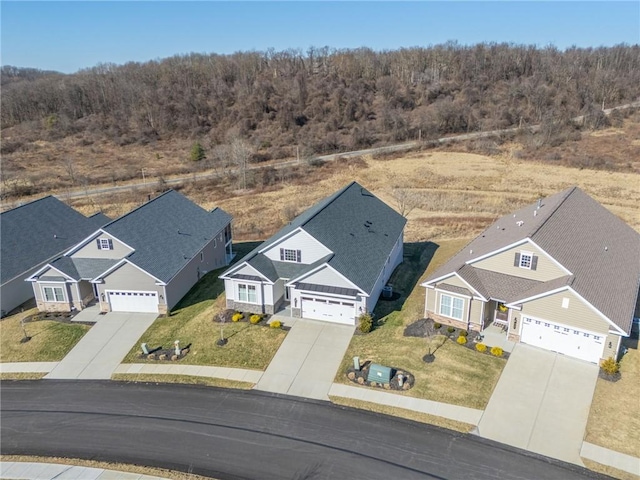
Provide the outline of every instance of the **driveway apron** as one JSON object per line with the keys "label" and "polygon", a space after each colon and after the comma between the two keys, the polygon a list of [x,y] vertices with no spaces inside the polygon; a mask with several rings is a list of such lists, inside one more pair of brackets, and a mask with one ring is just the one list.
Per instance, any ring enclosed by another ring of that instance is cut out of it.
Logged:
{"label": "driveway apron", "polygon": [[96,323],[54,369],[43,378],[50,379],[110,379],[112,374],[133,346],[153,322],[157,318],[157,314],[147,313],[136,313],[110,312],[100,318]]}
{"label": "driveway apron", "polygon": [[322,400],[329,400],[328,394],[338,369],[354,332],[354,327],[306,320],[298,320],[294,324],[255,388],[260,390]]}
{"label": "driveway apron", "polygon": [[599,366],[523,344],[516,344],[478,425],[477,432],[480,436],[561,460],[581,465],[580,452],[598,373]]}

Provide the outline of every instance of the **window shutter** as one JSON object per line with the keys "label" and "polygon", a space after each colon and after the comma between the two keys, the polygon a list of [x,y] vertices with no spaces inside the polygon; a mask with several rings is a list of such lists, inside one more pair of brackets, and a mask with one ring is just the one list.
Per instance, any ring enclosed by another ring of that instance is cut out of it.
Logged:
{"label": "window shutter", "polygon": [[110,239],[108,239],[109,249],[112,250],[113,250],[113,241]]}
{"label": "window shutter", "polygon": [[520,253],[516,251],[514,261],[514,266],[519,267],[520,265]]}
{"label": "window shutter", "polygon": [[101,245],[99,237],[98,239],[96,239],[97,248],[100,250],[101,249]]}
{"label": "window shutter", "polygon": [[534,272],[537,268],[538,256],[534,255],[532,257],[531,266],[531,270],[534,270]]}
{"label": "window shutter", "polygon": [[285,260],[284,255],[284,249],[282,248],[280,248],[280,260],[283,261]]}
{"label": "window shutter", "polygon": [[297,262],[300,263],[301,261],[301,250],[297,250],[296,253],[297,258]]}

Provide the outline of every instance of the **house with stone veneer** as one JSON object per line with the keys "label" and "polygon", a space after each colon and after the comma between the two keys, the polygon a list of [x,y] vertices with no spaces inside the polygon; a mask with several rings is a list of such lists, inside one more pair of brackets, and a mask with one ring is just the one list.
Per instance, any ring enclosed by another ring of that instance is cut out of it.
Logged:
{"label": "house with stone veneer", "polygon": [[111,220],[100,212],[88,217],[83,215],[53,196],[47,196],[0,213],[0,308],[2,317],[34,297],[31,285],[24,280],[101,226]]}
{"label": "house with stone veneer", "polygon": [[132,211],[94,231],[62,255],[35,272],[29,279],[40,311],[62,311],[81,310],[97,301],[102,311],[144,312],[164,314],[171,310],[206,272],[228,265],[232,257],[231,216],[219,208],[207,211],[177,192],[170,190]]}
{"label": "house with stone veneer", "polygon": [[591,362],[610,357],[618,358],[622,337],[629,336],[640,286],[640,235],[579,188],[573,187],[527,206],[498,220],[431,275],[422,284],[426,289],[425,314],[442,323],[480,332],[492,324],[501,326],[510,340],[525,343]]}
{"label": "house with stone veneer", "polygon": [[403,230],[407,220],[355,181],[311,207],[251,252],[219,277],[225,281],[227,308],[248,312],[273,314],[284,308],[290,308],[291,316],[354,325],[359,314],[372,311],[391,275],[403,258]]}

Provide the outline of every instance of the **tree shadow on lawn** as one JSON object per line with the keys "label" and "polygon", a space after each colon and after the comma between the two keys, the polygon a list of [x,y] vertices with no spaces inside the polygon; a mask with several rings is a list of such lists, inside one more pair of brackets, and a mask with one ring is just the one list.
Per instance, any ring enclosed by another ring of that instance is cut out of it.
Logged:
{"label": "tree shadow on lawn", "polygon": [[408,297],[413,291],[432,260],[439,246],[439,245],[433,242],[428,241],[422,242],[405,243],[403,263],[400,264],[393,273],[388,283],[393,286],[394,293],[396,292],[400,294],[399,298],[393,297],[389,300],[384,299],[381,294],[373,313],[374,317],[374,326],[378,325],[379,321],[394,311],[400,311],[403,307]]}
{"label": "tree shadow on lawn", "polygon": [[216,300],[224,291],[224,282],[218,278],[224,271],[241,260],[245,255],[263,242],[243,242],[234,245],[234,251],[236,255],[230,265],[209,272],[200,279],[178,303],[171,312],[172,315],[180,310],[207,300]]}

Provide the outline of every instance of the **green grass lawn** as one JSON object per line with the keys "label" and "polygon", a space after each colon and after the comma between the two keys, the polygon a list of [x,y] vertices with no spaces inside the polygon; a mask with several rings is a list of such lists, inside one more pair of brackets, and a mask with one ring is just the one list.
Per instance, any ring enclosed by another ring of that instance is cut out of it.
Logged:
{"label": "green grass lawn", "polygon": [[[212,365],[263,370],[269,363],[286,335],[286,331],[247,323],[228,323],[223,325],[213,322],[214,315],[225,308],[224,283],[217,277],[224,271],[220,269],[209,273],[196,284],[171,313],[168,317],[158,318],[142,337],[139,342],[129,353],[125,359],[125,363],[154,362],[140,358],[140,343],[145,342],[152,348],[160,347],[171,348],[175,340],[180,340],[181,347],[191,343],[190,353],[179,363],[197,365]],[[240,258],[256,245],[255,241],[233,246],[237,253],[236,260]],[[221,336],[221,327],[228,342],[224,347],[217,346],[216,342]]]}
{"label": "green grass lawn", "polygon": [[0,320],[0,362],[35,362],[60,361],[75,345],[90,328],[85,325],[69,324],[52,321],[39,321],[26,323],[24,326],[27,336],[31,337],[30,341],[23,343],[19,341],[25,336],[20,322],[23,317],[37,313],[36,308]]}
{"label": "green grass lawn", "polygon": [[[474,408],[484,409],[506,362],[504,359],[484,355],[460,346],[448,339],[435,353],[436,360],[429,365],[421,360],[427,352],[427,339],[403,336],[404,327],[424,316],[424,288],[418,285],[424,278],[466,244],[467,240],[440,241],[439,245],[430,242],[406,245],[404,262],[396,271],[389,282],[403,295],[394,302],[380,300],[374,312],[377,326],[370,334],[354,336],[336,377],[337,382],[351,384],[344,374],[351,364],[353,356],[359,356],[362,361],[371,360],[372,362],[407,370],[415,375],[416,386],[402,394],[426,399]],[[437,337],[431,340],[436,343],[444,337]]]}

